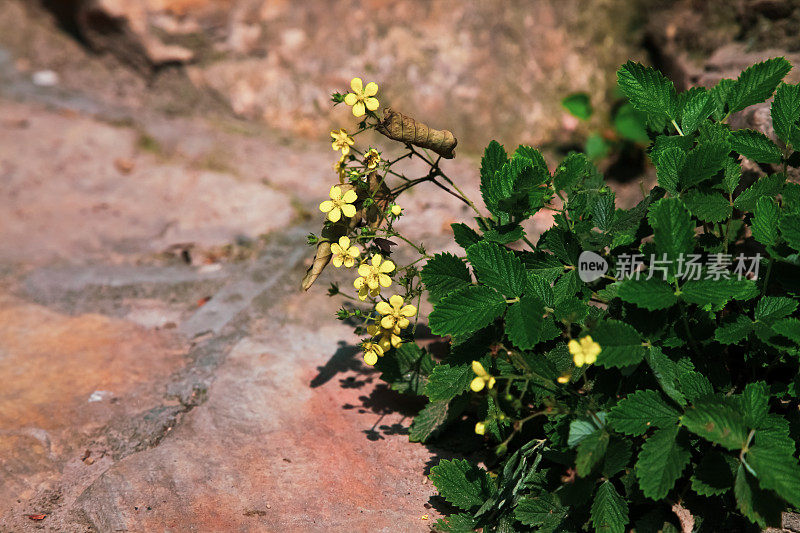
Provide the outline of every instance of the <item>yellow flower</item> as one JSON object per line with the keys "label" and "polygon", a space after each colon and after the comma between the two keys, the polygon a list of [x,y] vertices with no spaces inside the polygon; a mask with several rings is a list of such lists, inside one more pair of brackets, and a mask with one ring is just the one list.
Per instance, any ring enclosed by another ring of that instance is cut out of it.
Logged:
{"label": "yellow flower", "polygon": [[342,155],[340,159],[332,165],[334,170],[337,174],[339,178],[340,184],[345,184],[345,178],[347,174],[346,161],[346,156]]}
{"label": "yellow flower", "polygon": [[343,156],[349,155],[350,148],[354,143],[354,139],[349,135],[345,129],[336,130],[330,132],[332,139],[333,137],[332,147],[334,151],[341,150]]}
{"label": "yellow flower", "polygon": [[475,433],[479,435],[484,435],[485,433],[486,427],[484,422],[477,422],[475,426]]}
{"label": "yellow flower", "polygon": [[373,255],[370,263],[363,263],[359,266],[358,271],[359,277],[354,282],[354,286],[359,292],[359,299],[363,301],[369,295],[375,297],[379,295],[381,287],[389,287],[391,284],[391,278],[387,275],[396,269],[393,262],[389,260],[384,261],[382,256],[377,254]]}
{"label": "yellow flower", "polygon": [[391,213],[396,216],[400,216],[402,213],[402,208],[397,204],[393,204],[391,208]]}
{"label": "yellow flower", "polygon": [[413,317],[417,312],[416,306],[410,305],[404,305],[404,299],[399,295],[394,295],[389,298],[389,303],[384,301],[378,302],[375,308],[378,313],[384,315],[380,322],[381,327],[387,330],[392,330],[396,327],[404,330],[410,324],[409,317]]}
{"label": "yellow flower", "polygon": [[378,358],[384,356],[384,351],[382,347],[378,344],[371,342],[364,342],[362,346],[364,350],[364,360],[367,365],[372,366],[377,362]]}
{"label": "yellow flower", "polygon": [[330,200],[324,201],[318,206],[321,211],[328,214],[328,219],[332,222],[337,222],[343,214],[346,217],[353,217],[356,213],[356,208],[352,205],[357,199],[357,195],[355,191],[351,189],[344,193],[340,187],[333,185],[329,191]]}
{"label": "yellow flower", "polygon": [[385,329],[375,324],[367,326],[367,330],[368,334],[374,337],[380,335],[380,339],[378,339],[378,343],[385,352],[391,349],[392,347],[397,348],[402,344],[402,340],[400,336],[401,331],[398,325],[391,329]]}
{"label": "yellow flower", "polygon": [[598,354],[601,352],[601,348],[599,344],[592,340],[591,336],[587,335],[578,341],[573,339],[568,342],[568,349],[573,358],[574,362],[577,367],[581,367],[585,364],[589,365],[594,363],[597,359]]}
{"label": "yellow flower", "polygon": [[557,378],[557,382],[561,384],[565,384],[569,382],[571,376],[569,375],[571,374],[567,374],[560,376]]}
{"label": "yellow flower", "polygon": [[353,116],[360,117],[365,114],[365,108],[371,111],[377,110],[380,104],[378,100],[374,97],[378,91],[378,85],[374,82],[370,82],[364,88],[362,78],[357,77],[352,79],[350,85],[353,92],[346,95],[343,102],[352,107]]}
{"label": "yellow flower", "polygon": [[375,169],[381,160],[380,154],[374,149],[370,149],[365,153],[364,158],[364,162],[368,170],[372,170]]}
{"label": "yellow flower", "polygon": [[489,389],[492,389],[496,381],[493,376],[489,375],[481,363],[477,361],[472,361],[472,368],[477,377],[472,380],[470,387],[474,392],[480,392],[485,386]]}
{"label": "yellow flower", "polygon": [[359,249],[355,246],[351,246],[350,239],[346,236],[342,236],[337,243],[333,243],[331,246],[331,250],[333,254],[332,262],[335,267],[340,267],[343,265],[347,268],[352,268],[355,264],[355,260],[360,254]]}

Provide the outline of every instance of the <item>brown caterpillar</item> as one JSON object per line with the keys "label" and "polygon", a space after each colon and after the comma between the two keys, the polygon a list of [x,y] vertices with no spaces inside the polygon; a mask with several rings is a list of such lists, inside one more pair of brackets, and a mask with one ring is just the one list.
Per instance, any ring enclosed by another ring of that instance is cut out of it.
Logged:
{"label": "brown caterpillar", "polygon": [[379,132],[391,139],[431,150],[445,159],[451,159],[455,157],[454,150],[458,142],[451,131],[445,130],[435,130],[409,116],[394,111],[390,108],[385,108],[383,121],[376,127]]}
{"label": "brown caterpillar", "polygon": [[[385,218],[384,214],[394,200],[388,187],[375,171],[368,176],[367,182],[368,190],[361,188],[354,189],[359,193],[359,203],[370,194],[375,202],[368,208],[361,207],[351,219],[342,219],[337,223],[325,228],[321,234],[322,240],[317,244],[317,248],[313,263],[308,269],[301,283],[302,290],[306,291],[310,288],[332,259],[331,243],[338,241],[341,236],[348,235],[362,222],[374,230],[378,228]],[[345,184],[340,186],[344,192],[354,187],[349,184]]]}

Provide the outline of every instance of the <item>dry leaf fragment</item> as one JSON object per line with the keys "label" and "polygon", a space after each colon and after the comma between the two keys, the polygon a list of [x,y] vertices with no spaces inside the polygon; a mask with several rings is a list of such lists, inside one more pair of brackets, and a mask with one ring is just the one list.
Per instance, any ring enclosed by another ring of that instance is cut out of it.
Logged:
{"label": "dry leaf fragment", "polygon": [[394,111],[388,107],[384,111],[384,117],[382,123],[378,125],[377,130],[384,135],[391,139],[431,150],[445,159],[451,159],[455,156],[454,151],[458,141],[450,131],[433,129],[409,116]]}

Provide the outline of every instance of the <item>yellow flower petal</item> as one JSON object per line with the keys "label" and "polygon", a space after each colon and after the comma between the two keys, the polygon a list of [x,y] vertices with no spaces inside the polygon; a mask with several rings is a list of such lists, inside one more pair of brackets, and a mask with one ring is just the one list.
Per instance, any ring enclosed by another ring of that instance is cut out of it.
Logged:
{"label": "yellow flower petal", "polygon": [[485,423],[483,422],[477,422],[475,426],[475,433],[480,435],[484,435],[485,433]]}
{"label": "yellow flower petal", "polygon": [[384,351],[385,352],[391,349],[392,345],[390,341],[387,337],[382,337],[378,342],[378,343]]}
{"label": "yellow flower petal", "polygon": [[331,187],[329,194],[330,198],[334,201],[338,201],[341,200],[343,194],[341,188],[335,185]]}
{"label": "yellow flower petal", "polygon": [[573,355],[574,364],[578,367],[580,367],[584,365],[585,361],[584,357],[582,353],[578,353]]}
{"label": "yellow flower petal", "polygon": [[483,389],[485,385],[485,381],[481,378],[477,377],[472,380],[472,381],[470,385],[470,389],[475,392],[479,392]]}
{"label": "yellow flower petal", "polygon": [[352,218],[356,213],[356,207],[351,204],[345,204],[341,206],[341,210],[345,217]]}
{"label": "yellow flower petal", "polygon": [[352,93],[347,93],[349,94],[345,95],[344,101],[346,105],[353,106],[357,103],[358,99],[356,95]]}
{"label": "yellow flower petal", "polygon": [[359,300],[363,301],[366,300],[368,294],[368,290],[365,285],[363,287],[359,289],[358,296]]}
{"label": "yellow flower petal", "polygon": [[385,328],[386,329],[390,329],[394,327],[396,322],[396,318],[391,315],[387,315],[382,318],[380,323],[381,327]]}
{"label": "yellow flower petal", "polygon": [[492,389],[496,382],[495,378],[494,377],[490,377],[488,381],[487,385],[489,389]]}
{"label": "yellow flower petal", "polygon": [[381,255],[377,254],[373,255],[371,259],[371,263],[373,267],[379,267],[383,259]]}
{"label": "yellow flower petal", "polygon": [[359,101],[354,104],[352,108],[352,112],[355,117],[360,117],[364,115],[365,113],[365,104],[361,101]]}
{"label": "yellow flower petal", "polygon": [[367,333],[372,336],[373,336],[377,335],[380,331],[380,327],[374,324],[371,324],[367,326]]}
{"label": "yellow flower petal", "polygon": [[392,281],[390,277],[388,275],[384,274],[379,274],[378,279],[379,284],[385,288],[387,288],[391,285]]}
{"label": "yellow flower petal", "polygon": [[336,243],[332,243],[334,244],[331,244],[331,250],[333,254],[339,255],[343,255],[344,251],[340,245]]}
{"label": "yellow flower petal", "polygon": [[487,375],[487,372],[479,361],[473,361],[472,364],[472,369],[475,374],[479,376],[483,376]]}
{"label": "yellow flower petal", "polygon": [[391,336],[391,345],[395,347],[396,348],[400,347],[402,343],[402,339],[397,335],[393,334]]}
{"label": "yellow flower petal", "polygon": [[397,326],[403,329],[407,328],[410,324],[410,321],[407,319],[409,318],[401,317],[397,320]]}
{"label": "yellow flower petal", "polygon": [[332,222],[337,222],[341,217],[341,209],[337,207],[334,207],[328,214],[328,219]]}
{"label": "yellow flower petal", "polygon": [[364,360],[367,365],[372,366],[377,363],[378,358],[377,354],[373,351],[369,351],[364,354]]}
{"label": "yellow flower petal", "polygon": [[400,310],[400,314],[407,317],[411,317],[415,316],[417,312],[417,308],[415,306],[411,305],[406,305]]}
{"label": "yellow flower petal", "polygon": [[565,384],[569,382],[570,376],[568,375],[562,375],[564,376],[560,376],[557,378],[557,382],[561,384]]}
{"label": "yellow flower petal", "polygon": [[[349,237],[345,236],[341,236],[338,242],[338,246],[344,251],[342,253],[347,250],[350,246],[351,241],[350,241]],[[332,248],[333,250],[333,246],[332,244]]]}
{"label": "yellow flower petal", "polygon": [[396,309],[401,307],[404,303],[404,299],[399,295],[394,295],[389,298],[389,303],[392,307]]}
{"label": "yellow flower petal", "polygon": [[390,260],[386,260],[383,264],[381,264],[379,268],[381,273],[385,273],[386,274],[390,273],[395,270],[395,264],[391,261]]}
{"label": "yellow flower petal", "polygon": [[326,213],[331,211],[334,207],[334,203],[329,200],[327,200],[320,203],[319,208],[322,212]]}
{"label": "yellow flower petal", "polygon": [[363,277],[359,277],[354,280],[354,287],[359,290],[363,287],[365,283],[365,279]]}
{"label": "yellow flower petal", "polygon": [[352,203],[356,201],[358,197],[356,192],[355,191],[351,189],[344,193],[342,200],[346,203]]}
{"label": "yellow flower petal", "polygon": [[580,345],[577,341],[573,339],[568,342],[568,349],[571,355],[575,356],[577,354],[581,353],[581,349]]}
{"label": "yellow flower petal", "polygon": [[352,258],[356,258],[360,256],[360,251],[357,247],[353,246],[348,249],[347,248],[346,254]]}
{"label": "yellow flower petal", "polygon": [[338,255],[334,255],[333,259],[332,260],[333,265],[338,268],[342,266],[343,262],[342,256]]}
{"label": "yellow flower petal", "polygon": [[357,272],[359,276],[364,277],[368,276],[372,271],[371,267],[368,264],[364,263],[359,266],[359,267]]}
{"label": "yellow flower petal", "polygon": [[371,291],[379,290],[380,284],[378,280],[373,277],[369,277],[371,278],[366,278],[367,284],[367,285]]}
{"label": "yellow flower petal", "polygon": [[380,104],[378,99],[371,97],[370,98],[366,98],[364,102],[365,104],[367,109],[371,111],[374,111],[378,109]]}
{"label": "yellow flower petal", "polygon": [[344,145],[342,146],[341,147],[341,152],[343,156],[344,156],[348,155],[350,151],[350,147],[348,145]]}
{"label": "yellow flower petal", "polygon": [[402,208],[398,205],[396,204],[391,207],[391,213],[396,216],[400,216],[402,212]]}
{"label": "yellow flower petal", "polygon": [[382,315],[388,315],[392,313],[392,309],[391,307],[387,302],[381,301],[376,304],[375,310]]}
{"label": "yellow flower petal", "polygon": [[362,94],[363,92],[363,82],[361,78],[357,77],[356,77],[351,80],[350,85],[351,89],[357,94]]}
{"label": "yellow flower petal", "polygon": [[376,95],[378,91],[378,84],[374,82],[369,82],[364,88],[363,92],[364,96],[371,97]]}
{"label": "yellow flower petal", "polygon": [[355,265],[355,261],[352,257],[348,256],[346,256],[343,262],[345,267],[347,268],[351,268]]}

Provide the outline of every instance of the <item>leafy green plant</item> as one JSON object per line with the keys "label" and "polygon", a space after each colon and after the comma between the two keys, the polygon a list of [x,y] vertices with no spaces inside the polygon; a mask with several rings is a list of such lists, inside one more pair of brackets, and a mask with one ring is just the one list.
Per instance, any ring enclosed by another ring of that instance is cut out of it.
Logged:
{"label": "leafy green plant", "polygon": [[[570,153],[552,174],[539,151],[523,145],[510,154],[497,142],[489,143],[482,160],[480,189],[487,216],[440,169],[439,160],[418,147],[433,136],[406,138],[407,155],[428,163],[431,172],[414,180],[393,169],[398,159],[371,170],[354,155],[348,183],[357,193],[354,217],[327,223],[322,236],[310,239],[318,245],[317,260],[308,275],[319,275],[326,251],[342,235],[364,247],[360,258],[388,255],[387,239],[405,240],[420,256],[407,266],[384,268],[386,279],[370,278],[363,300],[376,304],[373,310],[354,305],[342,307],[338,318],[363,320],[356,330],[368,335],[365,358],[395,390],[429,399],[410,427],[411,441],[428,442],[474,426],[473,442],[487,452],[484,468],[465,459],[443,460],[429,472],[438,492],[456,510],[434,526],[440,531],[665,531],[740,531],[780,524],[780,512],[800,508],[800,472],[795,443],[800,433],[798,357],[800,353],[800,185],[787,180],[787,173],[800,157],[800,86],[781,83],[791,65],[781,57],[749,67],[736,80],[724,79],[711,89],[693,88],[680,94],[660,71],[629,61],[618,70],[619,87],[634,109],[646,115],[650,157],[657,170],[658,183],[633,209],[619,209],[601,174],[583,153]],[[408,188],[430,182],[448,190],[476,210],[475,225],[453,224],[454,237],[463,254],[431,254],[396,232],[397,197]],[[730,129],[728,116],[774,96],[771,111],[778,144],[759,131]],[[427,321],[432,332],[447,341],[448,353],[437,359],[414,343],[418,303],[424,292],[433,307]],[[519,224],[542,209],[552,210],[555,224],[532,243]],[[390,132],[374,113],[358,129]],[[359,265],[358,275],[365,279],[381,268],[370,260]],[[742,172],[742,157],[760,165],[761,173]],[[454,144],[445,149],[427,142],[429,147],[451,157]],[[380,188],[389,176],[400,181],[394,188]],[[381,204],[380,214],[369,219],[368,208]],[[393,284],[399,294],[388,299],[385,294]]]}

